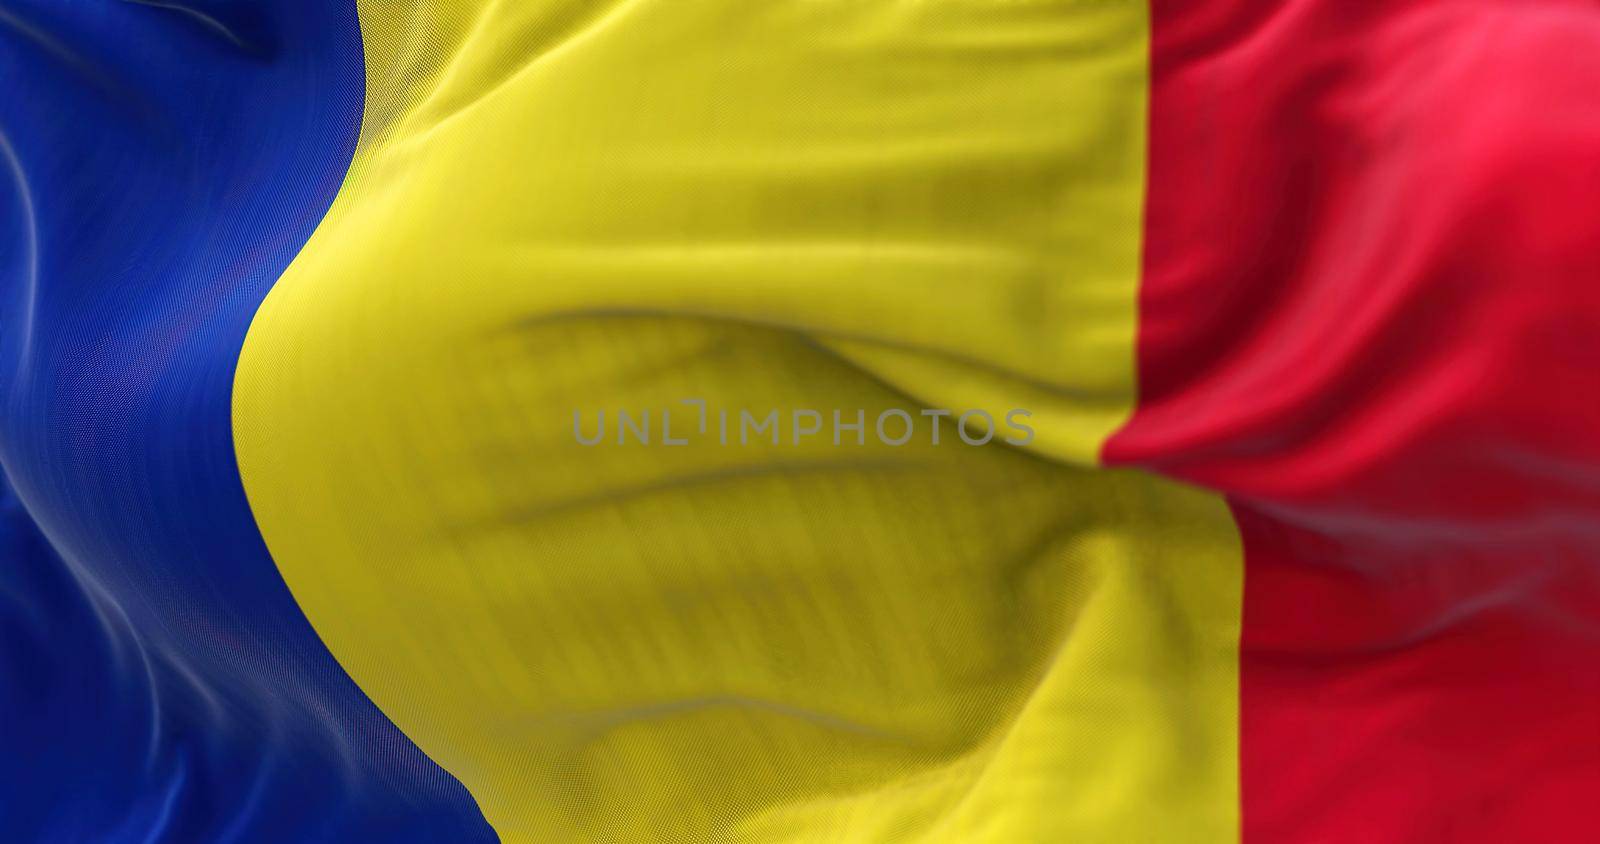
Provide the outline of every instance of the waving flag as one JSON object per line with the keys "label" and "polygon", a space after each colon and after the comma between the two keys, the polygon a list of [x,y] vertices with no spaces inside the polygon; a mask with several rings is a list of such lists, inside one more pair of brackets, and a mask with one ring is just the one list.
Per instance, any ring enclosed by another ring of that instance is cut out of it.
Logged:
{"label": "waving flag", "polygon": [[15,1],[0,3],[0,842],[946,841],[1043,842],[1590,842],[1600,777],[1600,20],[1587,0],[527,0]]}

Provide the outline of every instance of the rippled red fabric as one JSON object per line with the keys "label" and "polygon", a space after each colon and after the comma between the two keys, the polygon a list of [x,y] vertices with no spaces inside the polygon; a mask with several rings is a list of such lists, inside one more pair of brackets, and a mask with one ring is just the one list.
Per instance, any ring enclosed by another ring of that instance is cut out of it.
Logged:
{"label": "rippled red fabric", "polygon": [[1358,2],[1354,0],[1206,3],[1158,0],[1154,5],[1150,172],[1137,415],[1106,447],[1109,462],[1142,464],[1230,495],[1246,546],[1246,590],[1242,668],[1242,790],[1245,842],[1590,842],[1600,786],[1600,233],[1600,4],[1592,2]]}

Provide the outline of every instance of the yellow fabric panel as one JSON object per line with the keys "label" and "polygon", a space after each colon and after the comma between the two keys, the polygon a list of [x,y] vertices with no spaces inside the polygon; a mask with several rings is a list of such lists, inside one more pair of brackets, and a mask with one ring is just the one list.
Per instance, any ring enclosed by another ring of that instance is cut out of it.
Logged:
{"label": "yellow fabric panel", "polygon": [[[1131,408],[1146,95],[1147,14],[1141,3],[978,0],[635,0],[627,2],[360,3],[370,85],[362,141],[335,207],[257,314],[238,365],[234,415],[240,468],[259,526],[291,590],[339,661],[405,733],[465,784],[506,841],[1236,840],[1239,573],[1238,539],[1222,502],[1145,476],[1094,469],[1094,455]],[[661,444],[663,410],[680,436],[696,418],[685,397],[733,412],[865,410],[869,440]],[[871,435],[872,417],[889,408],[1030,409],[1033,444],[966,446],[952,434],[892,448]],[[654,444],[577,444],[572,418],[623,409],[656,413]]]}

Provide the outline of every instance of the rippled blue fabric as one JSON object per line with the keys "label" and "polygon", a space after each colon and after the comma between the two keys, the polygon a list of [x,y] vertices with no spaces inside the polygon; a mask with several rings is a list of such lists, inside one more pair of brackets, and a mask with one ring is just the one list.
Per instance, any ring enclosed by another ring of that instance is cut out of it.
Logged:
{"label": "rippled blue fabric", "polygon": [[34,0],[0,4],[0,615],[0,842],[151,842],[482,841],[494,838],[468,794],[389,723],[340,669],[296,607],[256,530],[238,477],[230,427],[230,388],[238,352],[256,306],[317,224],[340,184],[358,133],[364,87],[356,10],[348,2],[135,2]]}

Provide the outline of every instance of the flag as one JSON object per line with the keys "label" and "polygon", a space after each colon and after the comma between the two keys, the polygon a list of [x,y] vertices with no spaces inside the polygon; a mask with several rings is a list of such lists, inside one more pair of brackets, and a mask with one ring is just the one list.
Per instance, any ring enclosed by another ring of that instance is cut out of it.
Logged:
{"label": "flag", "polygon": [[1585,0],[766,0],[18,1],[0,7],[0,834],[5,842],[969,842],[1587,842],[1600,781],[1600,255],[1600,7]]}

